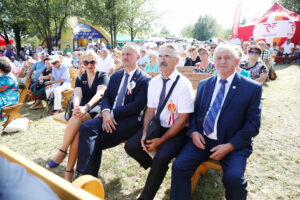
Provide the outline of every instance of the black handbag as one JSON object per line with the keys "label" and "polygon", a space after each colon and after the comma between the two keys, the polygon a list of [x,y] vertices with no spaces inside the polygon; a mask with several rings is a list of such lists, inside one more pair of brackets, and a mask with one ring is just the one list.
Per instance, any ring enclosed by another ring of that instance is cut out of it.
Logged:
{"label": "black handbag", "polygon": [[75,95],[72,95],[69,101],[65,111],[64,116],[64,117],[67,122],[72,116],[73,112],[73,106],[74,108],[73,103],[73,96]]}
{"label": "black handbag", "polygon": [[167,102],[172,92],[180,77],[179,75],[178,75],[175,81],[169,91],[161,106],[162,107],[159,107],[156,114],[151,120],[149,124],[148,131],[147,129],[147,134],[145,140],[149,140],[160,137],[160,134],[161,126],[159,117]]}

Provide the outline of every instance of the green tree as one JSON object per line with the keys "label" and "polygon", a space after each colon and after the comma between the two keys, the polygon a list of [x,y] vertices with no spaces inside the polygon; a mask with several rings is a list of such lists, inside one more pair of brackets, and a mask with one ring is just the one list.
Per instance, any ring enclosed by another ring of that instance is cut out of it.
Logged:
{"label": "green tree", "polygon": [[188,38],[192,38],[193,36],[193,32],[194,26],[195,25],[191,24],[189,25],[188,25],[184,27],[183,28],[181,31],[181,35],[184,37]]}
{"label": "green tree", "polygon": [[274,4],[276,2],[280,4],[287,9],[291,11],[295,12],[300,15],[300,1],[298,0],[273,0]]}
{"label": "green tree", "polygon": [[9,41],[9,35],[14,37],[14,38],[16,45],[17,51],[18,55],[21,47],[21,40],[22,36],[26,34],[26,29],[27,31],[26,25],[28,21],[24,18],[22,16],[23,11],[17,9],[17,4],[14,2],[7,0],[2,0],[0,3],[0,11],[1,9],[0,18],[0,34],[5,40],[8,45]]}
{"label": "green tree", "polygon": [[208,15],[204,15],[206,16],[200,16],[194,27],[193,32],[193,38],[194,38],[201,41],[207,40],[214,36],[216,34],[218,27],[217,20]]}
{"label": "green tree", "polygon": [[29,21],[28,27],[30,27],[31,32],[38,36],[40,38],[45,40],[49,53],[51,53],[53,44],[58,46],[58,41],[60,40],[61,36],[62,29],[65,25],[68,17],[76,14],[81,4],[81,0],[74,1],[68,0],[30,0],[32,1],[24,0],[15,0],[9,2],[14,2],[16,6],[16,9],[20,11],[19,16],[25,19],[28,19]]}
{"label": "green tree", "polygon": [[160,34],[165,35],[170,35],[171,34],[169,30],[168,30],[166,26],[163,26],[160,32]]}
{"label": "green tree", "polygon": [[156,12],[157,11],[153,9],[152,3],[153,5],[153,0],[127,0],[127,8],[128,10],[127,17],[124,23],[126,31],[130,34],[131,40],[132,42],[138,33],[142,34],[150,31],[153,24],[158,18],[160,14]]}
{"label": "green tree", "polygon": [[126,4],[127,4],[127,0],[86,0],[85,3],[86,11],[85,9],[84,15],[86,19],[91,21],[95,24],[96,24],[100,25],[109,30],[110,35],[111,37],[112,47],[115,47],[116,43],[116,39],[117,33],[122,31],[125,29],[124,26],[124,21],[126,20],[128,12]]}

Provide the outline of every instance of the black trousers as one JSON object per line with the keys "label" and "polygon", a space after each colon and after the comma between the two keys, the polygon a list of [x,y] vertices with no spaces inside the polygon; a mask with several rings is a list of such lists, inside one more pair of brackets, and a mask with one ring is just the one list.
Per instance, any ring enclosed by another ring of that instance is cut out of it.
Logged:
{"label": "black trousers", "polygon": [[[161,145],[158,149],[153,159],[147,152],[142,149],[140,141],[142,136],[142,128],[131,138],[126,142],[125,149],[128,155],[135,159],[142,167],[146,169],[152,167],[148,175],[144,188],[140,197],[144,200],[152,200],[155,196],[166,174],[168,169],[168,165],[173,158],[175,158],[187,141],[188,137],[186,136],[187,128],[183,128],[178,134]],[[160,134],[162,135],[169,129],[163,128],[162,129]]]}
{"label": "black trousers", "polygon": [[101,162],[102,150],[109,148],[114,147],[132,137],[135,132],[141,128],[142,124],[138,121],[138,117],[132,117],[130,118],[124,118],[116,120],[117,124],[116,129],[113,133],[108,133],[102,130],[102,118],[95,118],[82,123],[79,130],[80,132],[79,140],[78,159],[76,170],[82,174],[89,174],[97,177]]}

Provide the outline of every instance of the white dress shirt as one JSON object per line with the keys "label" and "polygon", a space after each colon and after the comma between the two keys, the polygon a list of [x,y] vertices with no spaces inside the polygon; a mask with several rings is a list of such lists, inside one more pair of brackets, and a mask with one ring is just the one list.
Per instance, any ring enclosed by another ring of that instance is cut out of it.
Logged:
{"label": "white dress shirt", "polygon": [[[160,115],[160,120],[162,127],[168,128],[172,126],[173,123],[169,121],[172,114],[168,109],[168,104],[173,103],[176,107],[176,111],[173,113],[174,117],[174,122],[178,117],[178,113],[192,113],[194,110],[194,99],[193,88],[191,82],[185,77],[176,70],[169,76],[170,80],[166,84],[166,92],[165,97],[166,97],[172,85],[176,81],[177,75],[181,75],[176,85],[165,106]],[[147,107],[152,108],[156,108],[156,113],[159,102],[160,94],[162,90],[163,84],[162,75],[160,74],[152,78],[150,82],[149,82],[147,98]]]}
{"label": "white dress shirt", "polygon": [[[236,73],[233,73],[233,74],[229,76],[226,80],[227,80],[227,83],[225,85],[225,90],[224,97],[222,101],[221,106],[216,118],[213,131],[211,134],[207,135],[207,137],[209,137],[211,139],[217,140],[217,124],[221,109],[222,109],[223,104],[225,100],[230,87],[231,87],[231,84]],[[220,79],[221,81],[221,77],[218,74],[214,90],[210,104],[210,106],[206,114],[207,115],[211,107],[221,86]],[[234,87],[233,85],[232,87]]]}
{"label": "white dress shirt", "polygon": [[99,65],[97,65],[97,70],[100,71],[104,72],[109,73],[111,69],[115,69],[115,65],[113,60],[110,55],[106,55],[108,56],[104,59],[103,60],[100,56],[99,63]]}

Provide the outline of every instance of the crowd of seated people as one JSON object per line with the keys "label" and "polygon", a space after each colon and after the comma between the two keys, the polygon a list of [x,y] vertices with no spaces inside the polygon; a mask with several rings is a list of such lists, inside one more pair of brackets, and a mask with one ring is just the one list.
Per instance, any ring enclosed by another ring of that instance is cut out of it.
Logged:
{"label": "crowd of seated people", "polygon": [[[19,59],[17,78],[13,73],[14,64],[5,56],[0,58],[0,115],[2,106],[15,104],[18,100],[18,83],[25,83],[24,78],[31,78],[31,89],[34,102],[29,109],[38,109],[43,108],[43,100],[54,99],[54,105],[50,114],[54,115],[62,112],[62,92],[71,88],[70,68],[81,70],[76,80],[72,99],[73,103],[72,115],[64,131],[64,138],[54,157],[47,163],[47,167],[52,168],[58,167],[68,155],[64,178],[69,181],[73,180],[75,165],[78,159],[77,170],[79,175],[86,174],[97,175],[101,162],[102,149],[111,148],[127,140],[125,151],[145,168],[154,168],[149,173],[145,186],[140,199],[153,199],[168,169],[168,163],[175,157],[190,138],[184,138],[183,132],[187,132],[186,124],[192,112],[198,109],[190,102],[194,102],[191,83],[185,76],[176,70],[176,66],[188,66],[193,67],[192,73],[202,73],[211,74],[212,78],[205,80],[203,84],[208,84],[212,80],[219,80],[224,76],[231,85],[235,76],[251,87],[251,93],[258,87],[256,99],[260,99],[259,95],[261,86],[268,78],[269,66],[276,50],[268,44],[261,41],[256,44],[253,40],[236,44],[228,45],[213,43],[203,43],[191,45],[185,57],[180,57],[176,44],[165,44],[160,47],[149,49],[145,47],[141,50],[136,44],[126,44],[121,53],[117,50],[95,49],[74,51],[68,47],[64,53],[58,50],[50,57],[46,51],[40,51],[38,55],[27,56],[25,60]],[[178,89],[189,93],[180,99],[178,95],[169,96],[171,100],[163,110],[164,119],[160,119],[164,124],[161,133],[162,140],[150,139],[144,144],[145,137],[150,121],[157,111],[168,91],[176,81],[177,75],[180,79]],[[286,62],[290,61],[289,57],[292,53],[299,56],[300,44],[294,48],[286,49],[285,54]],[[161,150],[151,159],[146,153],[157,151],[160,145],[167,149],[171,146],[176,153]],[[200,137],[196,136],[197,144],[201,146],[206,134]],[[161,72],[152,80],[146,72]],[[230,88],[220,82],[217,86],[227,92]],[[199,84],[197,95],[201,95],[204,86]],[[230,74],[226,74],[226,67],[230,64]],[[198,122],[194,120],[194,129]],[[14,60],[14,53],[9,57]],[[183,160],[176,161],[182,165]],[[214,91],[214,99],[218,95]],[[180,142],[174,140],[180,137]],[[156,187],[151,189],[153,183]],[[148,91],[148,85],[152,90]],[[144,118],[141,115],[145,111]],[[172,193],[176,193],[173,188]],[[184,61],[179,64],[180,60]]]}

